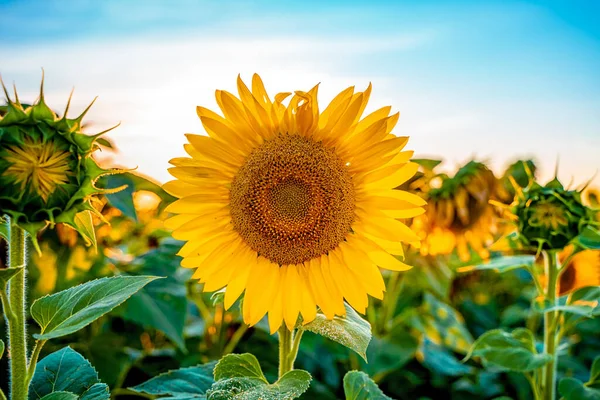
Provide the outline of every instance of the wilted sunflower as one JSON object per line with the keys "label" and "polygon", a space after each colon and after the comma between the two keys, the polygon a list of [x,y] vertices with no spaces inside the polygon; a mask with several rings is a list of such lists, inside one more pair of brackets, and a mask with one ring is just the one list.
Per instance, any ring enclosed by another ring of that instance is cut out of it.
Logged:
{"label": "wilted sunflower", "polygon": [[413,220],[412,229],[418,232],[423,241],[420,248],[421,254],[426,255],[450,254],[456,249],[461,260],[468,261],[471,257],[471,251],[474,251],[484,258],[488,256],[487,245],[492,243],[495,230],[495,212],[489,201],[495,189],[496,181],[492,172],[482,163],[472,161],[461,167],[453,177],[439,176],[442,181],[439,187],[430,189],[425,195],[428,203],[427,213]]}
{"label": "wilted sunflower", "polygon": [[7,103],[0,114],[0,217],[5,214],[11,216],[11,223],[29,232],[37,248],[36,234],[48,224],[64,223],[76,229],[90,242],[94,233],[87,228],[91,218],[88,212],[96,212],[90,201],[98,194],[115,192],[120,189],[105,190],[94,186],[99,176],[119,172],[115,170],[105,170],[99,167],[90,155],[97,149],[96,139],[111,129],[92,136],[81,133],[82,120],[92,104],[77,118],[66,118],[71,98],[61,119],[44,103],[43,80],[38,101],[32,105],[21,105],[15,89],[14,102],[3,85]]}
{"label": "wilted sunflower", "polygon": [[188,134],[185,149],[190,157],[173,159],[170,173],[178,179],[165,184],[164,189],[180,199],[169,206],[167,211],[177,214],[166,222],[176,239],[187,241],[179,253],[183,257],[182,266],[197,269],[194,277],[205,284],[204,290],[213,291],[225,287],[225,305],[228,309],[244,291],[243,316],[246,323],[255,325],[267,312],[271,331],[275,332],[284,320],[289,329],[294,328],[300,313],[305,322],[315,319],[317,305],[328,318],[345,314],[344,299],[359,312],[365,313],[369,295],[382,299],[385,286],[378,267],[399,271],[411,268],[390,254],[402,255],[401,241],[412,242],[420,240],[406,225],[396,219],[419,215],[425,202],[416,195],[393,189],[414,175],[418,165],[409,162],[412,152],[402,150],[409,139],[390,134],[398,119],[398,113],[389,116],[391,107],[383,107],[360,120],[372,90],[370,84],[365,92],[355,92],[353,87],[344,90],[320,113],[317,101],[318,84],[308,92],[296,91],[286,107],[282,102],[292,93],[279,93],[272,100],[267,94],[259,75],[253,75],[251,91],[238,76],[237,85],[240,99],[225,91],[216,90],[216,100],[225,117],[199,106],[197,111],[208,136]]}

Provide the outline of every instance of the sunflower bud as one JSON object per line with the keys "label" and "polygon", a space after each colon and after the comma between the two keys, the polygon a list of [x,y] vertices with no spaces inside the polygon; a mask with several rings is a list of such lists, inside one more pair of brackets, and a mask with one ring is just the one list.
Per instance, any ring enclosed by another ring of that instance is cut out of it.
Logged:
{"label": "sunflower bud", "polygon": [[83,118],[92,104],[78,117],[73,119],[66,118],[71,98],[61,119],[44,103],[43,78],[39,100],[31,106],[21,104],[15,91],[15,101],[11,100],[6,88],[2,85],[8,102],[0,116],[0,215],[9,215],[12,223],[29,232],[35,243],[35,235],[48,224],[64,223],[78,230],[88,241],[93,233],[89,232],[89,212],[97,212],[90,203],[94,196],[106,192],[94,184],[100,176],[119,172],[115,170],[105,170],[99,167],[91,156],[97,148],[94,140],[111,129],[89,137],[81,132]]}
{"label": "sunflower bud", "polygon": [[567,190],[555,179],[544,187],[536,184],[522,191],[515,208],[515,214],[518,218],[518,229],[521,241],[527,246],[532,246],[546,250],[556,250],[561,249],[578,236],[593,218],[592,211],[582,203],[580,192]]}

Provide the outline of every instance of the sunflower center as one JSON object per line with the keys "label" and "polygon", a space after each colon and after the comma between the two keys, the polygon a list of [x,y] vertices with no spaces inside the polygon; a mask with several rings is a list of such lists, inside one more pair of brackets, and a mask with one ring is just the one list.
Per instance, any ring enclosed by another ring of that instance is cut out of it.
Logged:
{"label": "sunflower center", "polygon": [[9,167],[1,174],[11,180],[18,185],[23,192],[27,189],[31,192],[36,194],[46,202],[57,186],[68,183],[68,176],[72,174],[69,167],[70,158],[71,154],[67,151],[62,151],[58,149],[54,142],[37,142],[30,139],[26,139],[24,145],[17,145],[9,146],[6,151],[5,160],[9,163]]}
{"label": "sunflower center", "polygon": [[273,262],[281,265],[300,264],[335,249],[350,231],[354,218],[355,199],[354,184],[347,168],[335,152],[322,144],[301,136],[282,134],[261,144],[247,158],[232,181],[230,196],[231,215],[234,228],[251,248]]}

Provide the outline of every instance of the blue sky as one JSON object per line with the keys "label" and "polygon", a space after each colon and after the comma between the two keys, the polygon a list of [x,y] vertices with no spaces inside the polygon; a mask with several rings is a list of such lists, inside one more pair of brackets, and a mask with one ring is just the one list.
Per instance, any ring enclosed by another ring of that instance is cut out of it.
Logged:
{"label": "blue sky", "polygon": [[255,1],[10,1],[0,0],[0,72],[5,82],[18,84],[22,100],[35,98],[42,66],[46,73],[47,96],[54,108],[63,108],[70,89],[75,86],[74,110],[82,108],[98,94],[99,99],[89,115],[97,130],[122,122],[111,136],[121,151],[114,161],[166,181],[169,159],[183,154],[184,133],[203,131],[195,113],[195,105],[215,106],[214,89],[234,90],[237,73],[248,80],[253,72],[261,73],[270,93],[308,88],[321,81],[320,96],[325,103],[346,86],[366,87],[369,81],[374,84],[371,109],[390,104],[402,114],[395,133],[412,136],[410,145],[419,156],[444,157],[448,169],[472,158],[487,160],[498,170],[516,157],[535,156],[546,179],[551,175],[558,156],[563,181],[586,182],[600,167],[600,1],[481,2],[477,1],[359,2],[353,1],[305,2]]}

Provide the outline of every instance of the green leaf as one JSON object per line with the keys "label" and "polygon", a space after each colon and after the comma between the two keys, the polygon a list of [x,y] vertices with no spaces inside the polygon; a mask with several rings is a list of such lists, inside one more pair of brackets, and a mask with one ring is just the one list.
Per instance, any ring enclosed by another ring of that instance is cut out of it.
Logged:
{"label": "green leaf", "polygon": [[239,377],[245,377],[256,378],[265,382],[263,383],[268,383],[262,372],[261,368],[255,356],[249,353],[245,353],[243,354],[229,354],[220,359],[214,369],[214,379],[217,381],[224,379]]}
{"label": "green leaf", "polygon": [[9,239],[9,224],[8,219],[1,216],[0,217],[0,238],[4,238],[7,242]]}
{"label": "green leaf", "polygon": [[299,398],[310,386],[311,377],[308,372],[301,370],[292,370],[283,375],[278,381],[270,385],[261,379],[252,377],[233,377],[217,381],[207,393],[207,400],[278,400]]}
{"label": "green leaf", "polygon": [[123,313],[124,318],[137,323],[145,327],[151,327],[161,331],[183,351],[186,351],[183,335],[188,302],[186,296],[186,287],[168,275],[165,279],[158,280],[149,284],[130,298],[124,306]]}
{"label": "green leaf", "polygon": [[18,266],[20,267],[15,267],[0,269],[0,290],[5,290],[8,282],[17,274],[22,271],[24,267],[22,266]]}
{"label": "green leaf", "polygon": [[210,298],[212,305],[215,306],[224,302],[225,293],[225,289],[221,289],[213,293]]}
{"label": "green leaf", "polygon": [[323,336],[343,345],[359,354],[366,362],[366,351],[372,336],[370,324],[359,315],[353,308],[345,303],[346,317],[340,317],[336,316],[333,320],[328,320],[325,315],[319,312],[314,320],[300,328]]}
{"label": "green leaf", "polygon": [[476,340],[464,361],[474,356],[479,356],[485,365],[495,366],[503,370],[510,371],[525,372],[534,370],[546,364],[552,360],[552,355],[536,353],[533,333],[527,329],[523,328],[518,328],[510,333],[499,330],[492,330],[485,333]]}
{"label": "green leaf", "polygon": [[456,352],[466,354],[473,343],[473,338],[465,325],[463,316],[451,306],[440,301],[436,297],[429,293],[425,293],[422,306],[424,327],[424,334],[428,337],[435,343],[442,344]]}
{"label": "green leaf", "polygon": [[360,371],[349,371],[344,377],[343,384],[346,400],[391,400],[391,398],[385,395],[368,375]]}
{"label": "green leaf", "polygon": [[202,398],[211,387],[214,382],[213,375],[213,371],[217,362],[211,362],[206,364],[170,371],[159,375],[145,382],[129,389],[138,392],[158,396],[168,395],[167,399],[175,399],[179,400],[197,398]]}
{"label": "green leaf", "polygon": [[107,278],[97,279],[39,299],[34,302],[31,307],[31,315],[41,328],[40,334],[35,334],[34,337],[45,340],[62,336],[78,331],[122,303],[147,284],[158,278],[150,276],[118,276]]}
{"label": "green leaf", "polygon": [[[576,325],[578,321],[582,318],[582,315],[586,317],[594,317],[600,315],[600,286],[588,286],[579,289],[567,296],[566,305],[571,307],[575,307],[581,311],[581,313],[572,313],[564,315],[564,329],[567,331]],[[581,314],[585,311],[589,311],[587,314]]]}
{"label": "green leaf", "polygon": [[87,400],[102,400],[110,397],[106,386],[99,381],[97,372],[85,358],[68,346],[47,356],[38,363],[32,380],[30,385],[29,400],[40,399],[54,392],[69,392],[78,396],[82,396],[95,386],[98,388],[102,387],[102,391],[95,391],[96,395],[91,397],[87,397]]}
{"label": "green leaf", "polygon": [[93,224],[92,215],[91,211],[86,211],[88,210],[77,213],[74,218],[74,227],[77,231],[84,239],[87,246],[93,246],[96,250],[97,244],[94,226]]}
{"label": "green leaf", "polygon": [[108,385],[101,383],[96,383],[85,392],[81,395],[80,400],[104,400],[110,398],[110,391]]}
{"label": "green leaf", "polygon": [[104,178],[105,186],[108,189],[118,188],[126,185],[126,188],[116,193],[105,195],[109,203],[120,211],[126,216],[137,222],[138,220],[137,213],[135,208],[133,199],[134,187],[133,181],[125,174],[120,174],[116,175],[111,175]]}
{"label": "green leaf", "polygon": [[5,345],[3,340],[1,338],[0,340],[0,360],[3,356],[3,354],[5,349]]}
{"label": "green leaf", "polygon": [[419,351],[421,356],[419,359],[423,365],[431,371],[448,376],[463,376],[472,372],[473,372],[473,368],[462,363],[451,353],[443,347],[434,343],[429,340],[425,339]]}
{"label": "green leaf", "polygon": [[459,272],[467,272],[475,270],[495,270],[500,273],[509,272],[507,271],[525,267],[527,268],[532,266],[535,261],[535,256],[531,255],[520,255],[518,256],[510,256],[500,257],[492,259],[487,262],[473,266],[463,267],[459,269]]}
{"label": "green leaf", "polygon": [[587,387],[580,381],[574,378],[567,377],[560,380],[558,388],[559,389],[559,393],[563,396],[565,400],[600,400],[600,390],[598,389]]}
{"label": "green leaf", "polygon": [[597,230],[589,226],[587,226],[580,235],[577,236],[574,241],[581,247],[584,249],[596,250],[600,250],[600,232]]}
{"label": "green leaf", "polygon": [[70,392],[60,391],[56,391],[58,392],[53,392],[49,394],[42,397],[42,400],[76,400],[80,397],[75,394]]}

